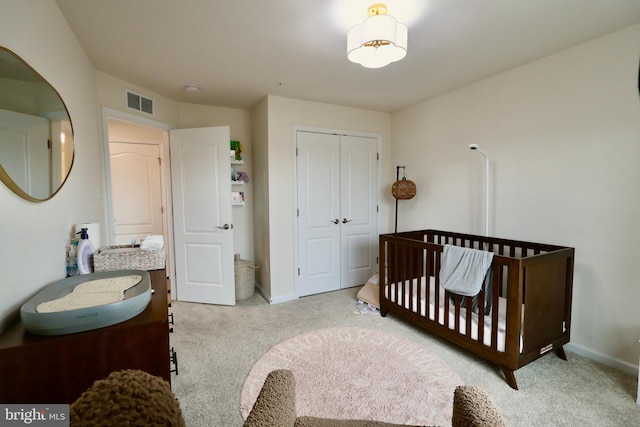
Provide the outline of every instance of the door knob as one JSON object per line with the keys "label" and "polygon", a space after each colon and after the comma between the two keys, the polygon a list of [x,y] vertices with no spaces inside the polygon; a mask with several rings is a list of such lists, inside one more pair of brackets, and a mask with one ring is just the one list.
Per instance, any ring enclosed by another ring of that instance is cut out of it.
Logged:
{"label": "door knob", "polygon": [[339,222],[339,219],[336,218],[335,220],[329,221],[335,224],[339,224],[340,220]]}
{"label": "door knob", "polygon": [[345,218],[343,218],[342,223],[346,224],[347,223],[352,221],[353,220],[348,220]]}
{"label": "door knob", "polygon": [[232,229],[233,227],[234,226],[229,224],[225,224],[222,226],[217,226],[217,228],[222,229],[229,230],[227,229]]}

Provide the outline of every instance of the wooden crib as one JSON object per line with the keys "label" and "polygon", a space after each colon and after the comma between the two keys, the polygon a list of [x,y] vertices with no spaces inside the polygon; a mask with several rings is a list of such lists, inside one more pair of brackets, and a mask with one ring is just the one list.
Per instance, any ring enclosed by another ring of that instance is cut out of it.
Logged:
{"label": "wooden crib", "polygon": [[[514,389],[518,389],[514,371],[553,350],[560,357],[566,361],[563,345],[570,341],[574,248],[510,240],[433,230],[423,230],[380,235],[380,266],[386,266],[386,274],[380,274],[380,308],[382,317],[392,313],[444,338],[502,367],[507,383]],[[490,306],[485,315],[473,311],[472,297],[464,297],[451,293],[440,286],[439,274],[443,249],[445,244],[494,252],[493,261],[482,289],[474,300],[481,309]]]}

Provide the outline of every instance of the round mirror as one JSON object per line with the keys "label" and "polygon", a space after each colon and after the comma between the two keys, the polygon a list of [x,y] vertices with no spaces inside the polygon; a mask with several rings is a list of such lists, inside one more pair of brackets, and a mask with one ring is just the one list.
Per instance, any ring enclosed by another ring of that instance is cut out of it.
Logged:
{"label": "round mirror", "polygon": [[74,156],[72,124],[64,103],[57,92],[49,83],[18,56],[5,48],[0,47],[0,180],[17,195],[29,201],[43,201],[52,197],[63,185],[71,169]]}

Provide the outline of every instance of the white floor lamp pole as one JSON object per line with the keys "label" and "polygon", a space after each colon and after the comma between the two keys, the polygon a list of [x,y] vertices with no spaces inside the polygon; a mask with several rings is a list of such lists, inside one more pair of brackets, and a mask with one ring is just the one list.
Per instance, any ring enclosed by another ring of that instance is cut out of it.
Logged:
{"label": "white floor lamp pole", "polygon": [[470,144],[469,149],[479,152],[483,156],[485,160],[485,236],[488,237],[489,235],[489,158],[486,153],[481,150],[477,144]]}

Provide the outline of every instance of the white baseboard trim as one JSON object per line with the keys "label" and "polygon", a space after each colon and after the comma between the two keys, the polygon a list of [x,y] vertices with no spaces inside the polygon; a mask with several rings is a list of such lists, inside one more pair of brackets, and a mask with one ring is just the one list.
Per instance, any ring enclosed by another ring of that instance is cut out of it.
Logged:
{"label": "white baseboard trim", "polygon": [[634,365],[625,361],[610,357],[576,344],[569,343],[564,346],[565,350],[570,351],[596,361],[605,365],[619,370],[632,375],[639,376],[639,369],[638,365]]}
{"label": "white baseboard trim", "polygon": [[288,295],[283,297],[275,298],[271,299],[270,302],[272,304],[277,304],[295,300],[296,300],[299,298],[295,295]]}
{"label": "white baseboard trim", "polygon": [[265,300],[271,304],[277,304],[286,302],[299,299],[296,295],[288,295],[276,298],[271,298],[271,296],[257,283],[255,283],[255,287]]}

